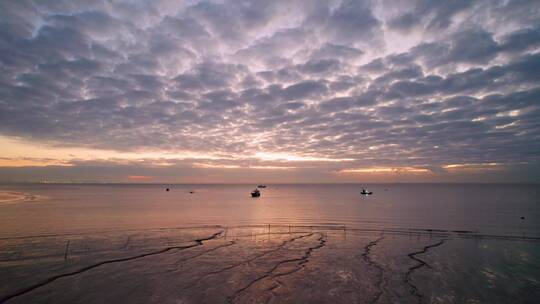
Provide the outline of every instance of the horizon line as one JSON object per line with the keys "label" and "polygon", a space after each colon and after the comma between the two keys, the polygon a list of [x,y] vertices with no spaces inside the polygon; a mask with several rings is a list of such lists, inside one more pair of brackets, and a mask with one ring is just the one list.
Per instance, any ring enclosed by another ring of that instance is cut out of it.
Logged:
{"label": "horizon line", "polygon": [[9,181],[11,182],[0,181],[0,185],[11,184],[45,185],[251,185],[255,184],[260,185],[260,184],[268,186],[269,185],[314,185],[318,184],[327,185],[344,185],[351,184],[349,185],[368,184],[540,184],[540,182],[531,181],[501,182],[457,182],[453,181],[445,182],[296,182],[274,183],[258,183],[238,182],[234,183],[218,182],[208,182],[204,183],[198,182],[193,183],[185,182],[175,182],[169,183],[165,182],[153,183],[123,182],[41,182]]}

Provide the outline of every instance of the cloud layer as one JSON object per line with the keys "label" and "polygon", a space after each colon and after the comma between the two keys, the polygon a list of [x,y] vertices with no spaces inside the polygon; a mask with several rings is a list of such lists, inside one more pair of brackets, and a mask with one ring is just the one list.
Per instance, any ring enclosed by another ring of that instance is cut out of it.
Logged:
{"label": "cloud layer", "polygon": [[164,1],[56,1],[3,1],[0,5],[0,135],[19,138],[52,146],[110,150],[129,153],[143,151],[178,153],[180,161],[185,162],[184,153],[205,155],[188,162],[192,166],[283,167],[319,167],[326,172],[352,172],[359,168],[423,168],[436,172],[447,171],[448,165],[483,164],[523,165],[540,163],[540,8],[535,1],[386,1]]}

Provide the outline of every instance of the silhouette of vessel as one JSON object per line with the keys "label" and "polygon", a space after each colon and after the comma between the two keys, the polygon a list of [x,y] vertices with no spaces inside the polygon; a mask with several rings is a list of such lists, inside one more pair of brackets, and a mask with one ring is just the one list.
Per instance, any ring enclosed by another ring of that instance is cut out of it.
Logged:
{"label": "silhouette of vessel", "polygon": [[361,194],[364,195],[370,195],[374,192],[368,191],[367,192],[365,188],[364,188],[362,188]]}
{"label": "silhouette of vessel", "polygon": [[252,191],[251,194],[252,197],[260,197],[260,191],[257,189],[256,189]]}

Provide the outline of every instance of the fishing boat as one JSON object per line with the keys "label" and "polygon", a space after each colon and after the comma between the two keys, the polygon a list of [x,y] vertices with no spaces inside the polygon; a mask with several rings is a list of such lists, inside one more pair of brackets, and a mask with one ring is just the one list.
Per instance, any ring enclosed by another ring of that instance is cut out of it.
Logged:
{"label": "fishing boat", "polygon": [[362,188],[361,194],[364,195],[370,195],[374,192],[368,191],[366,189]]}
{"label": "fishing boat", "polygon": [[260,188],[265,188],[268,186],[264,185],[261,184],[256,187]]}
{"label": "fishing boat", "polygon": [[260,191],[257,189],[256,189],[252,191],[251,194],[252,197],[260,197]]}

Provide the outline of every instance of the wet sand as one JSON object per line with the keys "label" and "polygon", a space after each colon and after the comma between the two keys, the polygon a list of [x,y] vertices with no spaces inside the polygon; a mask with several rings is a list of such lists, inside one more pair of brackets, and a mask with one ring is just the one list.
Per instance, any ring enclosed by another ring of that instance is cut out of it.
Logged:
{"label": "wet sand", "polygon": [[45,198],[29,193],[18,192],[10,191],[0,191],[0,205],[4,205],[13,204],[24,202],[34,202]]}
{"label": "wet sand", "polygon": [[260,225],[238,227],[214,226],[140,230],[126,230],[87,234],[41,235],[0,239],[0,303],[274,303],[507,303],[519,299],[519,303],[532,303],[540,297],[539,274],[540,257],[539,240],[532,238],[491,236],[462,231],[375,230],[349,229],[343,226],[311,226]]}

